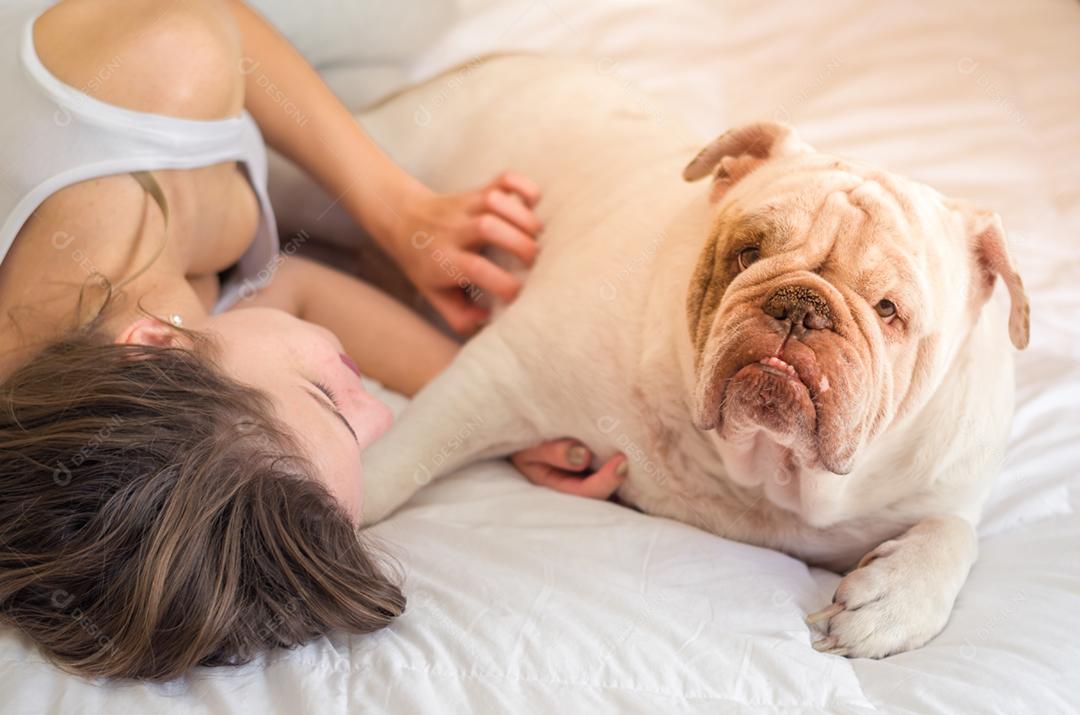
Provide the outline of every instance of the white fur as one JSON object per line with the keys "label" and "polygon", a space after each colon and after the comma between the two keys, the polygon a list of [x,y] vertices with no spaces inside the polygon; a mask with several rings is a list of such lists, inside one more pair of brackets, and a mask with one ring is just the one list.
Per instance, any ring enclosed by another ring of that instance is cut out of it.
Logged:
{"label": "white fur", "polygon": [[[563,61],[507,57],[470,67],[398,96],[364,121],[396,158],[438,189],[456,189],[480,183],[505,165],[529,174],[543,186],[541,254],[520,297],[464,348],[452,366],[418,395],[389,434],[366,454],[365,521],[379,521],[428,481],[478,458],[504,455],[547,439],[571,436],[584,441],[601,460],[620,450],[630,457],[630,474],[618,497],[650,513],[669,516],[735,539],[771,547],[840,571],[867,555],[880,556],[845,576],[837,592],[838,611],[820,622],[828,634],[816,647],[850,655],[878,657],[921,645],[941,630],[976,554],[974,526],[1000,460],[1012,409],[1012,369],[1004,316],[985,309],[973,326],[955,301],[956,285],[932,284],[938,314],[929,316],[954,347],[943,352],[940,383],[919,408],[906,414],[860,450],[854,471],[843,476],[804,468],[788,474],[776,461],[785,448],[762,433],[740,445],[693,427],[691,415],[697,381],[685,310],[688,285],[715,211],[705,184],[686,184],[679,176],[700,143],[670,117],[645,111],[622,87]],[[437,107],[430,126],[420,131],[410,121],[418,106]],[[943,252],[943,271],[966,275],[959,256]]]}

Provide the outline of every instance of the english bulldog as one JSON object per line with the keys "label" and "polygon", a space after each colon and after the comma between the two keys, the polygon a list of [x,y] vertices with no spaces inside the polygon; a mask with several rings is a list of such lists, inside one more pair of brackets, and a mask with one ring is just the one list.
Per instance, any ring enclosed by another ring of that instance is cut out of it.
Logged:
{"label": "english bulldog", "polygon": [[[365,455],[365,521],[381,520],[423,485],[468,463],[565,436],[580,438],[599,459],[624,451],[631,467],[617,499],[645,512],[675,518],[726,537],[779,550],[844,575],[831,603],[805,619],[817,632],[814,649],[855,657],[881,657],[921,646],[941,631],[978,552],[975,526],[1002,459],[1013,409],[1012,350],[1028,343],[1028,304],[998,216],[881,169],[816,151],[787,126],[763,121],[728,131],[697,153],[693,134],[623,83],[566,61],[500,57],[402,94],[364,119],[399,162],[444,191],[476,184],[505,164],[534,177],[544,189],[540,253],[520,296],[463,348],[455,362],[417,396],[389,433]],[[991,298],[999,277],[1012,304],[1007,318]],[[418,131],[411,117],[422,110],[428,128]]]}

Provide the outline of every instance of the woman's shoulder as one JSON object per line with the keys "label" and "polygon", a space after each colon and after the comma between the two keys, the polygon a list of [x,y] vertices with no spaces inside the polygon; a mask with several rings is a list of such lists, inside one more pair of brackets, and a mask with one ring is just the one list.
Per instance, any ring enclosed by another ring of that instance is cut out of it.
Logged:
{"label": "woman's shoulder", "polygon": [[[33,24],[34,45],[41,63],[61,82],[81,90],[99,100],[122,108],[183,118],[208,120],[236,116],[243,108],[243,84],[240,72],[242,44],[224,4],[202,0],[174,0],[165,4],[157,0],[66,0],[46,10]],[[93,41],[71,41],[77,37],[93,38]]]}

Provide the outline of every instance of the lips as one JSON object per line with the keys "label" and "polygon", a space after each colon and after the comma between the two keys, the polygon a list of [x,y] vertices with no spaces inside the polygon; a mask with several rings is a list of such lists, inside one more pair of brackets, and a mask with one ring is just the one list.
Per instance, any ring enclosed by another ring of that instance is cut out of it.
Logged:
{"label": "lips", "polygon": [[341,353],[340,356],[341,361],[355,374],[358,378],[363,377],[357,365],[347,354]]}

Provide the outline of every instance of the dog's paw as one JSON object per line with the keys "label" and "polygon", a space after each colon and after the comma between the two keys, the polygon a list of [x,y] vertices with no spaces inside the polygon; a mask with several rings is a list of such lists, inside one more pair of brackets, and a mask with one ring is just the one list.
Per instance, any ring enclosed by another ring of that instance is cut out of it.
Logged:
{"label": "dog's paw", "polygon": [[823,635],[812,644],[816,650],[851,657],[879,658],[922,646],[944,628],[970,564],[963,556],[969,545],[949,539],[950,535],[934,528],[923,529],[921,524],[898,539],[884,542],[863,557],[857,567],[842,579],[830,606],[806,617],[807,624],[822,629]]}

